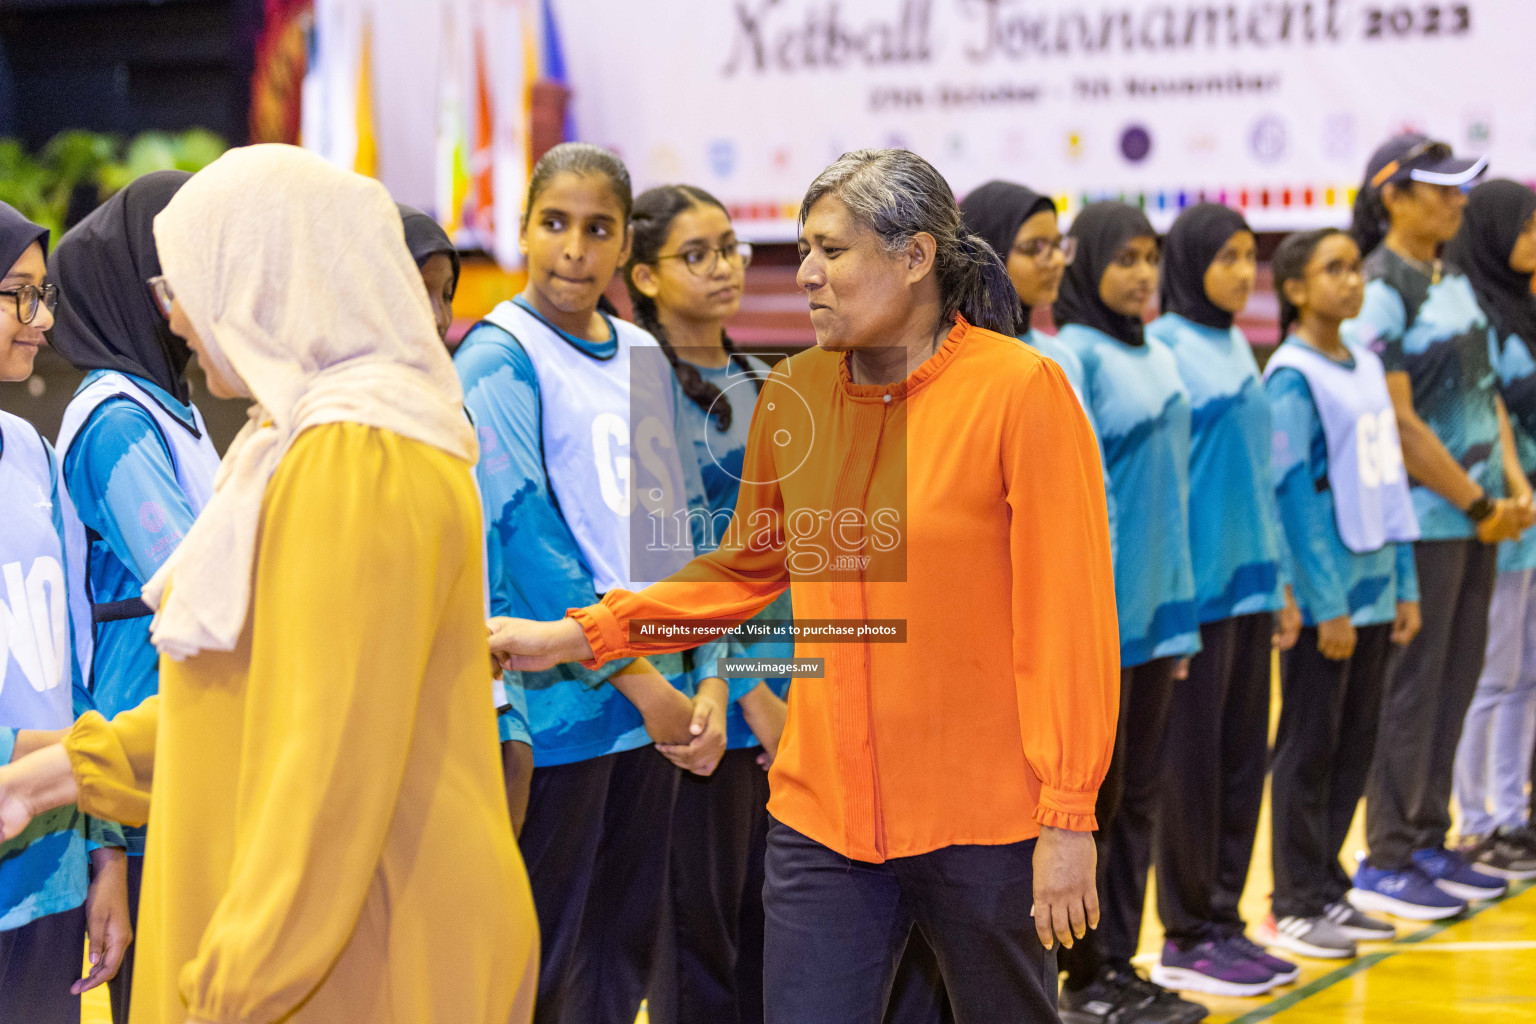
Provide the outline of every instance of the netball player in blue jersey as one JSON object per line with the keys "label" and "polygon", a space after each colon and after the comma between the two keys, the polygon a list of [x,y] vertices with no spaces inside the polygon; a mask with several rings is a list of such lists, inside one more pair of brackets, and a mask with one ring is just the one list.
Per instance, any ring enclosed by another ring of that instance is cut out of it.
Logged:
{"label": "netball player in blue jersey", "polygon": [[1069,231],[1077,247],[1053,309],[1059,340],[1082,363],[1082,395],[1096,426],[1115,509],[1115,579],[1122,673],[1120,726],[1108,779],[1120,780],[1112,814],[1104,815],[1110,795],[1099,801],[1099,825],[1105,836],[1101,928],[1088,936],[1087,962],[1074,966],[1069,991],[1089,976],[1116,987],[1134,977],[1130,962],[1138,944],[1158,792],[1162,745],[1175,678],[1180,662],[1200,650],[1189,542],[1190,400],[1173,355],[1163,343],[1145,334],[1142,315],[1156,292],[1160,254],[1156,234],[1142,212],[1121,202],[1091,203],[1078,214]]}
{"label": "netball player in blue jersey", "polygon": [[[784,678],[731,678],[727,750],[714,775],[681,777],[673,824],[669,919],[665,924],[648,1004],[654,1023],[762,1020],[762,892],[767,830],[767,763],[775,753],[785,719],[789,680]],[[674,372],[677,438],[689,499],[689,520],[696,552],[718,548],[736,505],[749,429],[757,395],[771,368],[762,360],[738,351],[723,326],[739,309],[751,247],[739,241],[724,205],[700,188],[678,185],[653,188],[637,198],[632,218],[634,244],[625,274],[636,321],[659,341]],[[792,658],[792,636],[758,641],[731,641],[727,653],[733,657]],[[788,591],[752,620],[763,625],[780,624],[792,618]],[[716,676],[716,667],[697,652],[686,652],[697,680]]]}
{"label": "netball player in blue jersey", "polygon": [[1155,976],[1163,984],[1221,995],[1255,995],[1269,987],[1263,982],[1236,978],[1223,968],[1224,956],[1208,956],[1201,949],[1211,941],[1232,957],[1268,971],[1271,984],[1294,981],[1300,970],[1293,964],[1270,955],[1249,940],[1237,907],[1247,876],[1262,803],[1268,744],[1271,649],[1293,646],[1302,622],[1281,578],[1282,540],[1270,462],[1271,418],[1251,347],[1233,319],[1247,305],[1256,277],[1256,238],[1240,214],[1224,205],[1202,202],[1182,211],[1164,240],[1161,284],[1162,314],[1146,331],[1172,351],[1192,406],[1190,462],[1190,547],[1202,650],[1191,660],[1188,679],[1175,688],[1164,745],[1164,780],[1155,853],[1159,913],[1168,941]]}
{"label": "netball player in blue jersey", "polygon": [[[193,405],[186,373],[191,354],[185,342],[173,334],[144,282],[161,273],[152,231],[153,220],[191,175],[181,171],[160,171],[135,179],[63,236],[50,259],[50,278],[62,293],[51,338],[54,348],[87,376],[66,409],[58,440],[65,480],[89,536],[88,589],[93,608],[95,656],[89,685],[95,705],[107,718],[134,707],[159,690],[159,657],[149,640],[150,612],[139,591],[175,550],[212,494],[219,459],[199,410]],[[126,827],[130,910],[136,927],[147,829]],[[110,989],[115,1020],[130,1018],[132,949]]]}
{"label": "netball player in blue jersey", "polygon": [[[637,503],[662,495],[653,521],[673,528],[685,522],[682,472],[673,431],[671,371],[652,338],[637,327],[600,312],[597,303],[628,255],[631,194],[628,172],[618,158],[596,146],[567,142],[543,156],[532,174],[522,234],[530,284],[469,331],[455,359],[482,445],[477,474],[485,504],[493,614],[551,619],[612,589],[660,579],[693,556],[692,542],[678,539],[657,551],[632,542]],[[570,665],[524,676],[536,763],[521,844],[533,887],[543,945],[536,1020],[564,1024],[633,1019],[648,985],[661,902],[677,773],[651,742],[672,741],[662,751],[692,770],[711,771],[725,748],[727,691],[723,680],[708,680],[691,703],[681,655],[616,663],[594,671]]]}
{"label": "netball player in blue jersey", "polygon": [[1489,323],[1467,278],[1452,261],[1439,259],[1438,248],[1457,234],[1467,200],[1461,188],[1480,174],[1487,161],[1456,156],[1447,145],[1416,134],[1388,139],[1371,157],[1356,205],[1353,232],[1364,254],[1367,282],[1361,315],[1344,327],[1346,340],[1373,349],[1385,365],[1422,538],[1414,547],[1421,595],[1422,630],[1392,667],[1382,715],[1382,742],[1377,745],[1367,793],[1368,857],[1356,875],[1351,901],[1361,908],[1423,918],[1453,914],[1471,901],[1496,897],[1506,889],[1503,880],[1475,869],[1446,846],[1455,751],[1483,663],[1499,542],[1514,539],[1532,522],[1531,488],[1520,467],[1491,360]]}
{"label": "netball player in blue jersey", "polygon": [[1273,911],[1259,932],[1264,943],[1314,958],[1345,958],[1355,954],[1357,941],[1393,939],[1394,926],[1357,910],[1345,898],[1351,884],[1339,857],[1362,795],[1376,743],[1390,648],[1407,644],[1419,629],[1418,591],[1412,544],[1418,535],[1387,379],[1379,358],[1371,351],[1344,343],[1339,327],[1361,309],[1365,285],[1358,246],[1348,234],[1335,228],[1289,235],[1271,261],[1281,308],[1280,345],[1265,367],[1265,392],[1270,402],[1276,492],[1293,584],[1304,622],[1298,644],[1280,655],[1281,709],[1273,763]]}
{"label": "netball player in blue jersey", "polygon": [[[1462,816],[1463,851],[1479,869],[1509,881],[1536,878],[1536,834],[1529,828],[1525,792],[1536,722],[1536,536],[1535,528],[1518,540],[1500,545],[1497,579],[1492,600],[1484,668],[1467,717],[1456,761],[1456,797]],[[1494,363],[1522,470],[1528,477],[1536,468],[1536,297],[1530,289],[1536,268],[1536,192],[1519,182],[1493,179],[1472,189],[1461,230],[1447,247],[1447,257],[1464,270],[1494,331]]]}
{"label": "netball player in blue jersey", "polygon": [[[85,681],[91,669],[90,606],[84,591],[85,536],[68,497],[54,451],[28,422],[0,411],[0,619],[0,764],[6,764],[59,737],[79,713],[92,708]],[[72,804],[38,816],[0,847],[0,1022],[7,1024],[63,1024],[80,1021],[79,994],[115,976],[130,940],[124,843],[118,827],[85,817]],[[0,381],[26,380],[54,319],[56,288],[48,279],[44,254],[49,232],[0,203],[0,265],[6,268],[0,287]],[[31,814],[0,800],[0,837]],[[91,973],[80,980],[81,949],[89,936]]]}

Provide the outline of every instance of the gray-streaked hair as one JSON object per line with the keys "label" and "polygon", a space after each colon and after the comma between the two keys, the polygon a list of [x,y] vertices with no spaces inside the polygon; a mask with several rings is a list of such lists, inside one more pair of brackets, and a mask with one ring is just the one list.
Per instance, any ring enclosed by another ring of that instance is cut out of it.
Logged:
{"label": "gray-streaked hair", "polygon": [[824,197],[839,201],[856,220],[876,233],[889,253],[905,248],[916,233],[926,232],[936,239],[935,273],[942,297],[944,320],[951,320],[957,311],[975,326],[1013,336],[1018,328],[1020,301],[1001,258],[982,237],[966,232],[956,199],[948,183],[928,161],[906,149],[867,149],[843,154],[811,183],[799,210],[799,221],[802,227],[812,207]]}

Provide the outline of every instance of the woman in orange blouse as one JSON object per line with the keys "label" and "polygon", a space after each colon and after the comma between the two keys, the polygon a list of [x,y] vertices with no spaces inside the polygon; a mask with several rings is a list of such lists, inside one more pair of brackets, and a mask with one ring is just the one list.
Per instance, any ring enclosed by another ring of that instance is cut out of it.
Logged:
{"label": "woman in orange blouse", "polygon": [[[1014,339],[1017,299],[1000,260],[979,237],[964,235],[953,193],[931,165],[906,150],[868,150],[844,155],[817,178],[803,201],[800,284],[808,294],[818,347],[781,363],[763,388],[753,419],[736,512],[726,543],[668,580],[635,593],[617,590],[556,624],[498,619],[492,645],[511,669],[657,653],[696,645],[698,635],[648,641],[647,624],[747,619],[789,586],[797,612],[797,657],[824,659],[825,675],[797,677],[771,782],[765,982],[769,1024],[838,1024],[878,1020],[901,951],[914,922],[933,946],[959,1022],[1056,1020],[1054,942],[1069,946],[1098,920],[1092,833],[1096,792],[1109,761],[1118,705],[1118,642],[1102,473],[1095,439],[1061,369]],[[815,634],[827,621],[894,625],[904,638]]]}

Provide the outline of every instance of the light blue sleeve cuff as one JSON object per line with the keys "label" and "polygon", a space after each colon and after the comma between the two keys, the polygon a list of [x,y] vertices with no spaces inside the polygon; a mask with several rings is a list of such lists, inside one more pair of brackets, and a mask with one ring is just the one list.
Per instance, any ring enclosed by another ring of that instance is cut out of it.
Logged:
{"label": "light blue sleeve cuff", "polygon": [[0,727],[0,765],[9,764],[14,752],[17,730],[9,727]]}

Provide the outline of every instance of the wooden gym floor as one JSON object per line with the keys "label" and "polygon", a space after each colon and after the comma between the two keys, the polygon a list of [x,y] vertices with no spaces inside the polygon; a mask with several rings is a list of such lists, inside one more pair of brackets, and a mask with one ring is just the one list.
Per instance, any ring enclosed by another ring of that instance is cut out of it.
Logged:
{"label": "wooden gym floor", "polygon": [[[1212,1008],[1210,1024],[1427,1024],[1536,1021],[1536,885],[1518,882],[1502,901],[1474,905],[1465,916],[1429,926],[1398,920],[1399,936],[1393,943],[1364,943],[1357,961],[1298,960],[1303,971],[1299,981],[1255,1000],[1198,997]],[[1269,910],[1271,856],[1268,795],[1242,907],[1251,932]],[[1155,913],[1155,893],[1151,892],[1138,961],[1145,971],[1155,962],[1163,938]],[[86,995],[81,1024],[111,1024],[105,986]],[[1344,857],[1352,866],[1354,853],[1365,846],[1359,814]],[[643,1011],[637,1024],[646,1024]]]}

